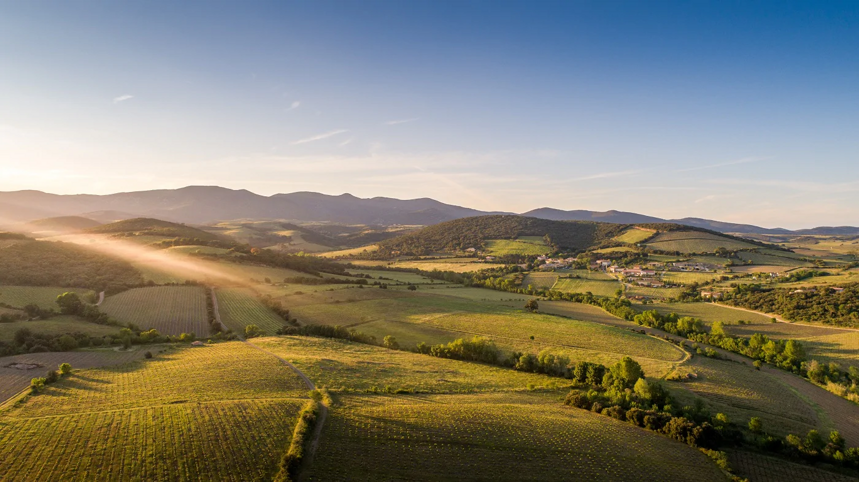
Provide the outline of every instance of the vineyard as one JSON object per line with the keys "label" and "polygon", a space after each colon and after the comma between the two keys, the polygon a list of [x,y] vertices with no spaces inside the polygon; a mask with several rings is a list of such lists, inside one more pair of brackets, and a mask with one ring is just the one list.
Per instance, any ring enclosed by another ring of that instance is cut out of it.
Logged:
{"label": "vineyard", "polygon": [[0,473],[10,480],[136,480],[159,481],[188,480],[271,480],[281,453],[288,446],[297,414],[303,402],[298,400],[245,400],[141,407],[133,410],[82,413],[53,417],[6,420],[0,428]]}
{"label": "vineyard", "polygon": [[262,333],[271,335],[285,325],[285,320],[277,315],[255,298],[253,294],[247,290],[234,288],[235,289],[218,289],[216,293],[221,321],[230,329],[238,333],[243,333],[246,326],[253,324],[259,327]]}
{"label": "vineyard", "polygon": [[65,292],[75,292],[85,298],[89,298],[93,297],[95,293],[89,290],[73,288],[51,287],[13,286],[4,285],[0,287],[0,302],[18,308],[22,308],[29,304],[35,304],[44,309],[48,309],[52,308],[58,312],[59,308],[56,302],[57,297]]}
{"label": "vineyard", "polygon": [[[0,474],[12,480],[271,480],[281,455],[289,443],[298,411],[304,402],[306,387],[297,374],[272,356],[241,342],[231,342],[197,348],[152,347],[156,357],[136,360],[122,365],[79,371],[10,407],[0,415]],[[63,361],[82,368],[87,360],[74,358],[88,353],[26,355],[21,360],[53,365]]]}
{"label": "vineyard", "polygon": [[652,249],[664,251],[674,251],[684,253],[712,253],[718,248],[722,247],[729,250],[748,249],[758,248],[756,245],[725,237],[703,232],[691,231],[674,231],[661,233],[647,241],[646,245]]}
{"label": "vineyard", "polygon": [[719,412],[727,414],[729,419],[744,425],[752,417],[758,417],[762,419],[767,432],[782,436],[792,433],[806,433],[813,428],[820,430],[826,428],[811,404],[788,388],[776,378],[765,371],[758,371],[752,367],[732,362],[714,360],[697,356],[682,366],[686,371],[691,370],[698,378],[678,383],[672,383],[670,387],[681,401],[687,404],[692,401],[691,395],[703,398],[713,413]]}
{"label": "vineyard", "polygon": [[100,309],[122,323],[132,323],[145,330],[154,328],[163,334],[178,335],[182,333],[193,333],[202,337],[208,336],[209,332],[206,310],[205,288],[193,286],[165,286],[132,289],[106,298]]}
{"label": "vineyard", "polygon": [[730,451],[728,454],[731,465],[739,475],[755,482],[781,482],[786,481],[821,482],[852,482],[856,479],[847,475],[843,475],[819,469],[812,466],[788,462],[781,458],[776,458],[756,453],[736,451]]}
{"label": "vineyard", "polygon": [[[43,376],[48,369],[56,369],[61,363],[70,363],[76,369],[100,367],[123,364],[143,357],[143,351],[118,352],[111,350],[100,350],[98,351],[88,351],[26,354],[4,357],[0,366],[0,404],[29,386],[31,379],[37,376]],[[19,363],[37,365],[37,367],[29,370],[23,370],[9,366]]]}
{"label": "vineyard", "polygon": [[532,272],[525,276],[522,282],[522,286],[526,288],[530,286],[534,289],[551,289],[555,284],[558,281],[559,275],[555,273],[545,272]]}
{"label": "vineyard", "polygon": [[131,363],[88,371],[85,377],[77,377],[46,388],[45,394],[30,398],[26,404],[9,412],[12,417],[32,417],[47,416],[61,411],[65,413],[127,409],[144,406],[225,400],[284,398],[302,397],[307,388],[295,373],[272,356],[240,342],[231,342],[200,347],[172,348],[150,360],[139,360]]}
{"label": "vineyard", "polygon": [[587,411],[566,408],[553,397],[525,393],[507,394],[399,396],[343,396],[341,405],[331,412],[324,428],[322,441],[309,474],[309,480],[329,481],[348,480],[493,480],[710,481],[725,481],[724,475],[698,451],[678,442]]}
{"label": "vineyard", "polygon": [[448,393],[466,393],[482,391],[507,391],[524,390],[530,386],[540,387],[567,386],[568,381],[543,375],[516,371],[487,365],[433,357],[405,351],[399,351],[341,340],[300,337],[278,337],[254,340],[254,343],[275,354],[287,359],[319,385],[335,389],[339,392],[364,392],[374,387],[383,390],[387,387],[419,392]]}

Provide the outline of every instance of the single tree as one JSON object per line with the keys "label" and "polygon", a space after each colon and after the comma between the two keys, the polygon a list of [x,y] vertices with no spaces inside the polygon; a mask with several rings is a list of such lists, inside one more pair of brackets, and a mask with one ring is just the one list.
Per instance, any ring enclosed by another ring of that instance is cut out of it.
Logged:
{"label": "single tree", "polygon": [[395,349],[393,350],[399,349],[399,345],[394,336],[389,335],[384,337],[383,342],[383,346],[390,349]]}
{"label": "single tree", "polygon": [[525,307],[528,311],[533,312],[534,312],[538,311],[539,307],[538,302],[536,299],[531,299],[526,303]]}
{"label": "single tree", "polygon": [[253,324],[251,324],[246,326],[244,331],[245,337],[246,338],[251,338],[255,337],[260,336],[261,332],[258,326]]}
{"label": "single tree", "polygon": [[69,375],[72,371],[72,366],[68,363],[61,363],[58,368],[61,375],[64,376]]}
{"label": "single tree", "polygon": [[763,424],[762,420],[758,417],[752,417],[748,424],[749,429],[754,433],[758,433],[762,432],[763,428]]}

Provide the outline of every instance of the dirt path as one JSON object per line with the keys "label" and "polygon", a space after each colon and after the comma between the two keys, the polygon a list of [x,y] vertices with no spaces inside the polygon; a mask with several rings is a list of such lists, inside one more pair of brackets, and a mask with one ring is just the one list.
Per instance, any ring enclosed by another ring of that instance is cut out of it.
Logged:
{"label": "dirt path", "polygon": [[[838,430],[851,446],[859,445],[859,406],[828,391],[792,373],[765,364],[760,368],[762,372],[780,381],[786,388],[792,390],[808,402],[811,407],[817,412],[821,422],[827,429]],[[606,325],[644,330],[648,334],[662,338],[667,337],[672,340],[692,343],[685,338],[652,328],[637,325],[616,317],[616,321],[600,320],[583,320]],[[752,360],[744,356],[715,347],[711,347],[726,359],[738,362],[750,364]],[[561,310],[552,311],[552,306],[547,303],[541,306],[541,312],[570,317]]]}
{"label": "dirt path", "polygon": [[100,306],[103,302],[105,297],[105,292],[103,291],[102,290],[99,294],[99,298],[96,304],[96,306]]}
{"label": "dirt path", "polygon": [[[214,287],[210,287],[210,293],[212,298],[213,304],[213,308],[215,320],[221,325],[223,331],[227,331],[228,329],[226,325],[222,322],[219,310],[218,302]],[[241,334],[237,334],[240,339],[244,340]]]}
{"label": "dirt path", "polygon": [[[299,473],[298,481],[304,480],[305,469],[311,464],[320,442],[322,429],[327,417],[328,411],[328,407],[323,400],[320,404],[319,416],[315,426],[307,455],[302,463],[302,469]],[[302,379],[309,390],[316,390],[316,386],[309,377],[287,360],[245,339],[242,334],[236,334],[242,342],[277,359],[296,373]],[[213,304],[215,320],[226,330],[226,327],[221,320],[218,308],[218,302],[214,287],[210,287]]]}

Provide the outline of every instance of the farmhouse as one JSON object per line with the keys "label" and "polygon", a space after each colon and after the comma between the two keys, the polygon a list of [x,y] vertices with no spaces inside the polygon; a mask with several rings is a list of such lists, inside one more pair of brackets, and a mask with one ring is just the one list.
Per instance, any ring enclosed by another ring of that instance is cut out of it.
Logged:
{"label": "farmhouse", "polygon": [[486,256],[484,261],[491,262],[496,260],[496,257],[494,256]]}
{"label": "farmhouse", "polygon": [[714,291],[701,291],[701,297],[707,299],[721,299],[723,295],[723,293],[722,292]]}

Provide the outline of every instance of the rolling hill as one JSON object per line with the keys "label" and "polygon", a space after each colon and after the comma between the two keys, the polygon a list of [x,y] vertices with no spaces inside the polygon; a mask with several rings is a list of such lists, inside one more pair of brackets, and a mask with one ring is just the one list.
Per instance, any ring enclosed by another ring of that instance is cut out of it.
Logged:
{"label": "rolling hill", "polygon": [[[753,249],[760,246],[772,246],[703,229],[667,223],[618,224],[589,221],[556,221],[513,215],[497,215],[459,219],[438,224],[380,243],[379,257],[397,252],[407,255],[424,255],[441,252],[463,251],[470,248],[485,249],[491,240],[514,240],[541,236],[549,246],[568,251],[579,251],[624,245],[622,236],[628,229],[636,226],[660,233],[660,237],[670,235],[671,243],[663,243],[668,247],[663,247],[656,243],[648,243],[648,247],[663,251],[698,252],[711,252],[720,246],[733,250],[742,249]],[[706,238],[706,243],[699,241]]]}
{"label": "rolling hill", "polygon": [[84,230],[94,228],[101,225],[101,223],[92,219],[80,216],[62,216],[58,217],[48,218],[32,221],[27,224],[27,229],[34,231],[44,231],[71,232]]}
{"label": "rolling hill", "polygon": [[97,226],[86,230],[86,232],[96,234],[108,234],[126,236],[155,236],[169,238],[179,238],[198,239],[202,241],[226,241],[224,238],[215,234],[193,227],[152,218],[135,218]]}

